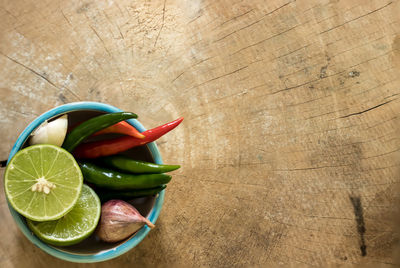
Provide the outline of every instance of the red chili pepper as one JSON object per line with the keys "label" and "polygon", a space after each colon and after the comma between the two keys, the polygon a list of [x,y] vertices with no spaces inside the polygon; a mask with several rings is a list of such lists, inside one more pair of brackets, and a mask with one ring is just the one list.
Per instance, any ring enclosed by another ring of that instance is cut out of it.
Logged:
{"label": "red chili pepper", "polygon": [[135,128],[131,125],[125,121],[121,121],[111,126],[101,130],[93,134],[92,136],[95,136],[103,134],[111,133],[115,133],[122,134],[142,139],[146,137]]}
{"label": "red chili pepper", "polygon": [[106,140],[90,142],[79,145],[74,151],[73,154],[76,158],[95,158],[105,156],[114,155],[132,148],[139,146],[144,145],[157,139],[170,131],[179,125],[183,120],[183,116],[181,118],[155,128],[145,131],[142,133],[146,137],[143,139],[138,139],[130,136],[126,136],[118,138]]}

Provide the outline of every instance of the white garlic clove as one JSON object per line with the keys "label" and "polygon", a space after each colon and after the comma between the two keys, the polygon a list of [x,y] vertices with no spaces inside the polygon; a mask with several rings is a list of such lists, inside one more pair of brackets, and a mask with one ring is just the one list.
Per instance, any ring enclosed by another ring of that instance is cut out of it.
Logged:
{"label": "white garlic clove", "polygon": [[67,131],[68,125],[68,116],[69,115],[65,114],[55,120],[48,122],[46,121],[39,126],[31,135],[29,142],[30,145],[39,144],[50,144],[62,147]]}

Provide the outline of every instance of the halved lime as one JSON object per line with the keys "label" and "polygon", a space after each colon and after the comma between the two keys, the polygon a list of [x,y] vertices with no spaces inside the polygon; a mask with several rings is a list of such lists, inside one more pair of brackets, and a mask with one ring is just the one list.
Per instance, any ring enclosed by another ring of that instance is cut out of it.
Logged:
{"label": "halved lime", "polygon": [[37,221],[46,221],[59,219],[70,211],[76,203],[80,195],[83,182],[83,177],[80,168],[72,155],[64,149],[53,145],[45,144],[41,144],[28,147],[16,153],[6,168],[4,185],[7,198],[12,207],[18,212],[29,219]]}
{"label": "halved lime", "polygon": [[91,234],[92,234],[96,227],[100,218],[101,210],[101,205],[100,200],[96,193],[88,186],[84,184],[79,198],[73,209],[60,219],[54,221],[38,222],[27,220],[28,225],[30,228],[40,239],[49,244],[60,246],[66,246],[75,244],[86,238]]}

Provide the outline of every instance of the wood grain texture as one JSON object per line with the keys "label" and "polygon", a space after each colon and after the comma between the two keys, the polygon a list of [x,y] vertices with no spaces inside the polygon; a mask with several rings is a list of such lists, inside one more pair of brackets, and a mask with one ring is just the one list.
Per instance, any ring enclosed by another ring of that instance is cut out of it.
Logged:
{"label": "wood grain texture", "polygon": [[[327,264],[369,264],[379,267],[399,266],[399,223],[397,219],[399,202],[400,25],[400,4],[398,0],[307,1],[303,0],[249,1],[224,0],[106,1],[60,1],[2,0],[0,8],[0,114],[2,144],[0,156],[6,158],[19,132],[38,115],[52,107],[68,102],[88,100],[105,102],[139,114],[139,118],[148,128],[184,115],[184,124],[157,142],[165,162],[181,164],[167,190],[165,203],[156,228],[132,251],[114,260],[88,267],[210,266],[214,267],[283,265],[323,266]],[[0,230],[0,267],[81,267],[49,256],[30,244],[13,223],[1,191],[0,212],[3,226]]]}

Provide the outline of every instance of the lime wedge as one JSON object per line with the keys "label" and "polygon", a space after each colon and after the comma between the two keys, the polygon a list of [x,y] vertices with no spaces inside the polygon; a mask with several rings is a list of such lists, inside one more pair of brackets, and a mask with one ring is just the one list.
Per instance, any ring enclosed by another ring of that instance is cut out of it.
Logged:
{"label": "lime wedge", "polygon": [[60,219],[54,221],[38,222],[27,220],[28,225],[38,238],[51,245],[64,246],[72,245],[77,243],[88,237],[95,229],[99,221],[101,210],[101,205],[99,197],[96,194],[89,186],[83,185],[81,194],[76,204],[72,210]]}
{"label": "lime wedge", "polygon": [[83,177],[80,168],[72,155],[62,148],[53,145],[45,144],[41,144],[28,147],[16,153],[6,168],[4,185],[7,198],[12,207],[18,212],[29,219],[37,221],[46,221],[59,219],[70,211],[76,203],[80,195],[83,182]]}

